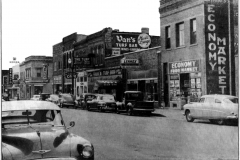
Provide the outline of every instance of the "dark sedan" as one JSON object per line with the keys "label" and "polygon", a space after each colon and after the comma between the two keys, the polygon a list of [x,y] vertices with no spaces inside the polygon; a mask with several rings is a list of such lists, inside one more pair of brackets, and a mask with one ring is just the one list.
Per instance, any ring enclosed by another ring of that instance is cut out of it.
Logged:
{"label": "dark sedan", "polygon": [[86,109],[87,103],[87,101],[92,100],[95,96],[95,94],[93,93],[84,93],[82,94],[81,94],[79,99],[77,99],[78,104],[78,108],[79,107],[82,109]]}
{"label": "dark sedan", "polygon": [[115,112],[116,112],[117,108],[116,102],[114,96],[109,94],[96,94],[94,98],[92,100],[88,101],[87,102],[87,110],[96,109],[100,111],[101,112],[105,111],[106,110],[111,110]]}

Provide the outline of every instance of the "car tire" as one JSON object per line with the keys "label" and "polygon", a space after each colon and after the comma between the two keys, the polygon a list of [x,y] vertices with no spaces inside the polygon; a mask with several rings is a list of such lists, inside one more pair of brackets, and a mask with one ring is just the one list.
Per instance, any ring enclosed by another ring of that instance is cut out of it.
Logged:
{"label": "car tire", "polygon": [[213,119],[209,119],[210,123],[215,124],[217,122]]}
{"label": "car tire", "polygon": [[189,110],[185,112],[187,113],[185,114],[186,116],[186,120],[189,122],[193,122],[194,120],[194,118],[192,118]]}
{"label": "car tire", "polygon": [[116,113],[119,114],[120,114],[119,107],[116,107]]}
{"label": "car tire", "polygon": [[59,105],[60,108],[63,108],[63,104],[61,102]]}
{"label": "car tire", "polygon": [[129,116],[132,116],[133,115],[132,110],[133,109],[128,109],[128,112],[127,112]]}
{"label": "car tire", "polygon": [[218,120],[216,120],[216,122],[218,125],[222,125],[226,122],[222,119]]}

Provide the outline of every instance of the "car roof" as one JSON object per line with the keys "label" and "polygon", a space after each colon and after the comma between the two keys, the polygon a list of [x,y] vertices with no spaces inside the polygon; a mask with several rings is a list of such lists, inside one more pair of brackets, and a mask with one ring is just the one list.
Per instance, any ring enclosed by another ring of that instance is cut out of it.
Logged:
{"label": "car roof", "polygon": [[53,110],[60,110],[60,108],[55,104],[51,102],[45,101],[37,101],[25,100],[22,100],[18,101],[6,101],[2,102],[2,111],[6,111],[19,110],[46,110],[44,109]]}
{"label": "car roof", "polygon": [[123,93],[143,93],[140,91],[126,91]]}
{"label": "car roof", "polygon": [[231,95],[217,94],[212,94],[208,95],[204,95],[201,97],[215,97],[223,99],[226,98],[238,98],[235,96]]}

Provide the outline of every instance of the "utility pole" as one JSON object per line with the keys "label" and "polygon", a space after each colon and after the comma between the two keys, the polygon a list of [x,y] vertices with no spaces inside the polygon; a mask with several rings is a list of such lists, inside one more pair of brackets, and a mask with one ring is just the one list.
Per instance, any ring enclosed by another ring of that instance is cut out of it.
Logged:
{"label": "utility pole", "polygon": [[159,83],[158,91],[159,89],[158,96],[158,101],[159,105],[158,103],[159,107],[163,108],[161,107],[163,107],[162,104],[162,65],[161,61],[162,61],[161,55],[161,51],[157,51],[158,55],[158,85]]}
{"label": "utility pole", "polygon": [[74,96],[74,78],[73,74],[74,68],[73,60],[70,58],[69,57],[68,62],[71,66],[71,72],[72,86],[72,93]]}

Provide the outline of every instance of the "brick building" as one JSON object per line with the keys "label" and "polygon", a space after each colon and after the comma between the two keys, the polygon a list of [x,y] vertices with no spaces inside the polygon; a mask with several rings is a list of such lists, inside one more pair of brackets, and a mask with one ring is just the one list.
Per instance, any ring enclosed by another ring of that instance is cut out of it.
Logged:
{"label": "brick building", "polygon": [[63,76],[63,47],[62,42],[59,43],[54,45],[53,48],[53,86],[54,90],[53,88],[53,93],[56,93],[63,92],[62,83],[64,82],[62,81],[64,77]]}
{"label": "brick building", "polygon": [[24,59],[26,60],[24,61],[20,64],[20,99],[30,99],[34,94],[45,93],[53,93],[53,78],[52,80],[53,74],[53,58],[48,56],[30,56]]}
{"label": "brick building", "polygon": [[[117,100],[122,100],[123,93],[126,89],[127,78],[126,69],[121,66],[121,58],[123,58],[125,54],[142,50],[159,46],[160,42],[160,36],[151,36],[147,33],[144,32],[146,29],[141,32],[121,32],[118,30],[113,30],[110,28],[104,28],[103,30],[87,36],[84,40],[74,44],[74,58],[77,58],[79,60],[78,65],[79,67],[75,70],[78,72],[78,76],[76,84],[76,95],[78,96],[83,93],[91,92],[106,93],[112,94],[116,96]],[[145,56],[143,61],[147,60],[151,56]],[[155,61],[157,62],[157,57],[155,57]],[[157,69],[157,65],[156,63],[155,69]]]}
{"label": "brick building", "polygon": [[164,94],[169,96],[164,96],[165,103],[176,101],[186,102],[186,98],[190,96],[191,100],[196,101],[201,95],[208,94],[236,94],[235,89],[235,79],[234,40],[234,24],[235,26],[233,15],[233,6],[237,6],[237,1],[231,1],[191,0],[160,0],[160,8],[159,8],[161,24],[161,44],[162,48],[161,53],[161,58],[163,77]]}

